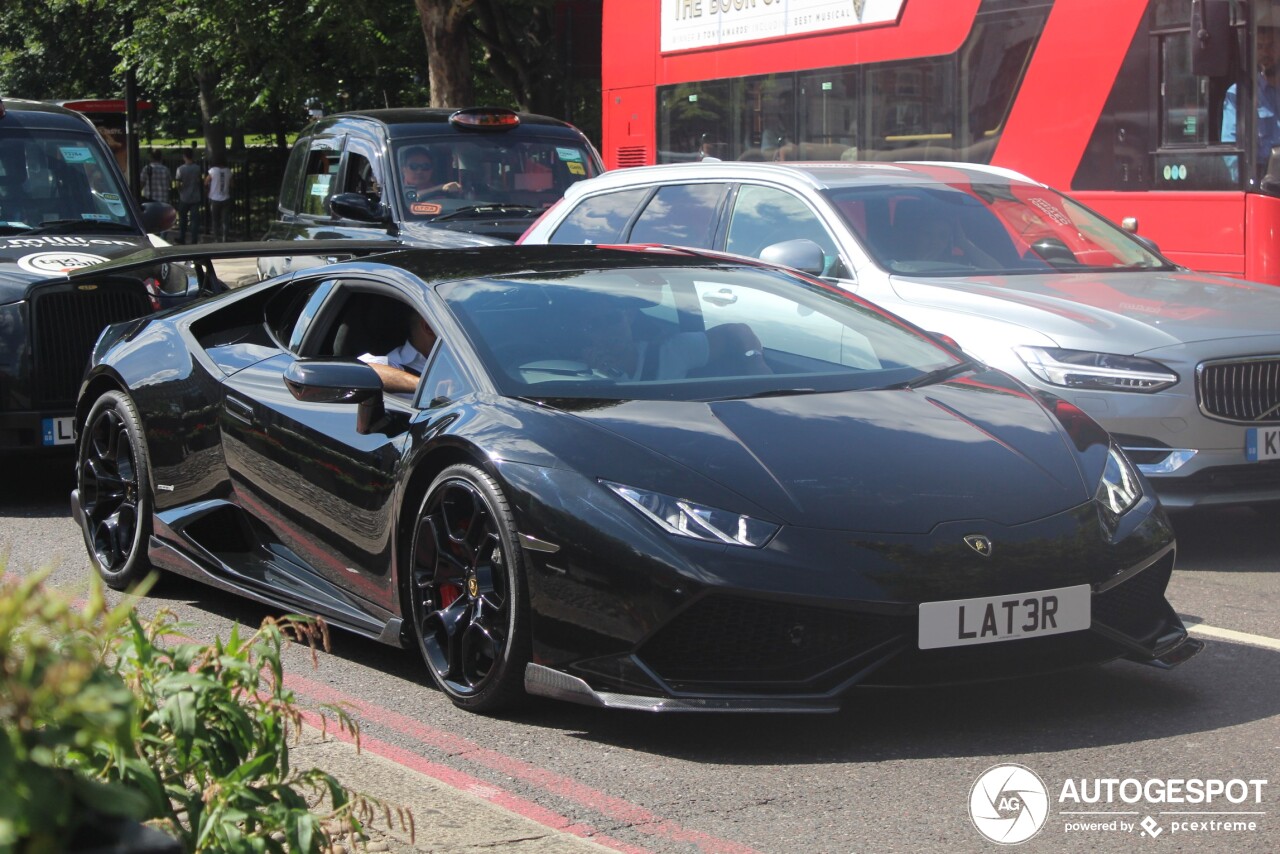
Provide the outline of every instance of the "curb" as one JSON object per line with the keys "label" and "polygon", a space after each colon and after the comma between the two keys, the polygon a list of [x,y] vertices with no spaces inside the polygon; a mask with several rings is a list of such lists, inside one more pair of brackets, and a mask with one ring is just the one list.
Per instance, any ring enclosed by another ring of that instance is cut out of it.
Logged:
{"label": "curb", "polygon": [[[494,796],[507,794],[466,775],[457,774],[453,785],[375,753],[377,744],[363,737],[360,752],[345,734],[338,735],[331,725],[327,734],[316,727],[309,714],[298,744],[290,744],[290,764],[297,768],[319,767],[332,775],[347,789],[385,803],[392,814],[390,823],[382,813],[369,823],[367,850],[374,852],[487,852],[497,848],[522,854],[541,852],[596,854],[616,851],[555,826],[529,818],[493,802]],[[412,812],[413,835],[394,818],[397,807]],[[457,782],[468,786],[473,792],[458,787]],[[560,817],[547,814],[551,822]]]}

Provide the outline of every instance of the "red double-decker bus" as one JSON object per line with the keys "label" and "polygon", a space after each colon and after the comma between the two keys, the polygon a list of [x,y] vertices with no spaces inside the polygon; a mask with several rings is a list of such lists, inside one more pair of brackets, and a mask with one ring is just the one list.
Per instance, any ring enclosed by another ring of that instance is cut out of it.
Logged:
{"label": "red double-decker bus", "polygon": [[1280,103],[1275,88],[1280,0],[615,0],[604,0],[602,57],[604,158],[609,168],[712,157],[727,159],[961,160],[1009,167],[1062,190],[1157,243],[1168,256],[1195,269],[1280,284],[1280,148],[1271,169],[1272,147],[1280,144]]}

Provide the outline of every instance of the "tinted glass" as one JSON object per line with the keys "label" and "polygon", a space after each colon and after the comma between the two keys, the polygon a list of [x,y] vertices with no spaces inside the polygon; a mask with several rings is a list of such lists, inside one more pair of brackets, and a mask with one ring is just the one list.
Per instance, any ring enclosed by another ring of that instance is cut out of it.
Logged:
{"label": "tinted glass", "polygon": [[818,244],[823,250],[826,261],[824,274],[836,267],[839,256],[834,239],[815,214],[802,200],[791,193],[771,187],[743,185],[736,196],[729,222],[725,251],[758,258],[764,248],[772,244],[793,239],[808,239]]}
{"label": "tinted glass", "polygon": [[981,0],[973,28],[962,46],[952,54],[922,60],[853,64],[820,70],[685,83],[658,88],[657,163],[704,159],[781,160],[933,159],[990,162],[1052,3],[1041,0]]}
{"label": "tinted glass", "polygon": [[649,193],[648,189],[640,188],[588,197],[579,203],[550,237],[549,242],[556,244],[610,244],[623,242],[622,232],[641,202]]}
{"label": "tinted glass", "polygon": [[37,233],[43,224],[68,220],[81,222],[85,227],[76,231],[113,230],[123,226],[134,227],[122,188],[109,164],[111,156],[97,135],[48,131],[2,130],[0,134],[0,234]]}
{"label": "tinted glass", "polygon": [[296,144],[291,152],[282,181],[279,202],[280,211],[295,212],[298,204],[299,186],[308,158],[309,144],[305,138]]}
{"label": "tinted glass", "polygon": [[315,216],[329,216],[325,203],[335,189],[337,176],[340,164],[342,139],[324,138],[312,141],[302,181],[302,195],[299,204],[299,213]]}
{"label": "tinted glass", "polygon": [[724,184],[693,184],[661,187],[645,207],[632,229],[628,243],[654,243],[705,248],[712,247],[721,201],[727,188]]}
{"label": "tinted glass", "polygon": [[477,207],[501,205],[509,209],[523,206],[533,212],[544,210],[560,199],[569,185],[598,174],[595,157],[586,144],[572,137],[549,137],[466,134],[450,134],[398,142],[393,153],[396,174],[395,183],[405,203],[405,210],[409,218],[427,220],[464,213]]}
{"label": "tinted glass", "polygon": [[1167,269],[1170,265],[1117,227],[1055,191],[1032,184],[958,184],[954,181],[925,186],[890,186],[845,188],[826,192],[835,206],[878,263],[890,272],[922,276],[961,276],[1093,270],[1109,271]]}
{"label": "tinted glass", "polygon": [[718,267],[592,271],[541,277],[453,282],[437,287],[465,329],[496,385],[506,395],[541,398],[648,399],[705,399],[802,390],[829,391],[875,388],[919,377],[923,373],[958,364],[955,358],[924,337],[837,291],[816,287],[781,271]]}

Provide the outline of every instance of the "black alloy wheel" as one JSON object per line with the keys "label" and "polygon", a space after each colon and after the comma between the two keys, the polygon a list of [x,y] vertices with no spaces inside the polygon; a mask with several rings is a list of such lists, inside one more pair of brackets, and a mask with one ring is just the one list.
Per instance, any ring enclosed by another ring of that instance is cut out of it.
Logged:
{"label": "black alloy wheel", "polygon": [[523,698],[523,673],[530,656],[527,605],[522,556],[515,538],[515,524],[507,503],[494,479],[472,465],[453,465],[441,472],[429,488],[417,519],[411,553],[410,586],[412,620],[421,653],[436,684],[461,708],[479,712],[492,712]]}
{"label": "black alloy wheel", "polygon": [[146,554],[151,525],[152,498],[147,455],[137,411],[131,399],[121,392],[113,391],[102,395],[92,406],[79,440],[77,475],[78,495],[83,521],[83,533],[91,559],[106,584],[115,589],[126,589],[141,580],[152,570]]}

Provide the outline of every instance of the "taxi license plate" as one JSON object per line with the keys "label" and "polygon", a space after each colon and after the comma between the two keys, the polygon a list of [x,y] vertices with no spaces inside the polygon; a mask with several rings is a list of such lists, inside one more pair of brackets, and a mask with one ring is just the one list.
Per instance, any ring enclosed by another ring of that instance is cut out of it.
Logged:
{"label": "taxi license plate", "polygon": [[42,443],[47,446],[71,444],[74,440],[74,419],[70,417],[42,419]]}
{"label": "taxi license plate", "polygon": [[1069,587],[992,597],[920,603],[919,609],[918,648],[925,649],[972,645],[1065,633],[1089,628],[1091,619],[1091,587],[1085,584]]}
{"label": "taxi license plate", "polygon": [[1259,461],[1275,459],[1280,459],[1280,427],[1270,427],[1268,428],[1249,428],[1246,432],[1246,458],[1250,461]]}

